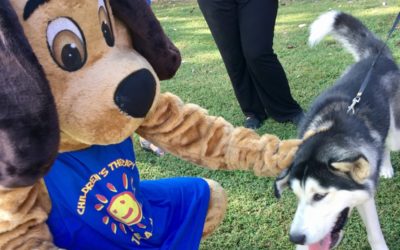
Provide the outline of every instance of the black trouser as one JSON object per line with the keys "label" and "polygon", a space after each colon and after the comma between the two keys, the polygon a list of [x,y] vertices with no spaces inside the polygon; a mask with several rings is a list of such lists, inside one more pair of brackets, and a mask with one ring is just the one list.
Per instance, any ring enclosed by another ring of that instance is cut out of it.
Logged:
{"label": "black trouser", "polygon": [[286,121],[301,112],[301,108],[291,95],[287,79],[283,68],[273,50],[273,43],[274,29],[278,6],[278,0],[197,0],[221,54],[240,106],[245,115],[254,115],[263,121],[268,115],[278,121]]}

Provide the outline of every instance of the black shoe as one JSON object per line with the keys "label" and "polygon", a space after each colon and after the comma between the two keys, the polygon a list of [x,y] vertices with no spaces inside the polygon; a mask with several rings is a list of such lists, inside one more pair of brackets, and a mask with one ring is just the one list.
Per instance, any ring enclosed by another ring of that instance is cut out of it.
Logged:
{"label": "black shoe", "polygon": [[244,127],[251,129],[257,129],[261,126],[261,122],[256,117],[252,116],[247,116],[244,124]]}

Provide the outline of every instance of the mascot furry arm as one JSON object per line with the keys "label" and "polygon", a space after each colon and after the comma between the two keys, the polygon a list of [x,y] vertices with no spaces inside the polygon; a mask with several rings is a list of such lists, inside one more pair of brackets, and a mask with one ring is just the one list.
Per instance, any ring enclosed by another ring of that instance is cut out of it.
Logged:
{"label": "mascot furry arm", "polygon": [[275,176],[290,164],[293,156],[297,149],[298,140],[292,140],[280,141],[276,136],[266,134],[261,137],[253,131],[245,128],[235,128],[221,117],[208,116],[205,110],[193,104],[183,104],[179,98],[171,94],[167,93],[160,96],[160,100],[157,107],[149,116],[142,125],[138,128],[137,133],[172,153],[192,162],[212,169],[239,170],[252,170],[256,175],[263,176]]}
{"label": "mascot furry arm", "polygon": [[[12,189],[1,191],[0,206],[0,249],[48,249],[54,247],[50,229],[58,246],[76,248],[103,249],[120,248],[138,249],[144,246],[164,247],[164,241],[157,240],[160,235],[167,235],[175,245],[189,243],[193,247],[199,244],[200,238],[209,235],[222,220],[226,209],[226,196],[221,186],[214,181],[197,178],[186,180],[171,179],[166,181],[140,182],[130,136],[136,132],[177,156],[212,169],[248,169],[258,175],[269,176],[275,175],[290,164],[299,142],[295,140],[281,141],[273,135],[258,136],[254,131],[243,128],[235,128],[220,117],[209,116],[205,110],[194,104],[183,104],[177,96],[169,93],[160,93],[159,79],[168,79],[174,75],[180,63],[180,53],[165,34],[145,0],[10,0],[32,48],[45,73],[55,100],[57,112],[49,107],[51,117],[42,120],[51,121],[43,129],[51,133],[43,133],[36,144],[25,143],[30,128],[15,129],[21,133],[11,141],[2,141],[2,145],[33,145],[24,149],[36,156],[44,157],[28,167],[18,164],[21,170],[30,169],[24,179],[6,172]],[[25,72],[39,72],[31,52],[6,54],[12,49],[5,44],[11,33],[23,35],[22,31],[11,25],[1,27],[2,54],[12,59],[25,54],[26,63],[18,77],[23,77]],[[194,218],[193,222],[159,225],[168,220],[159,219],[164,215],[169,216],[170,211],[152,201],[157,194],[159,199],[173,201],[172,211],[177,211],[179,218]],[[54,136],[58,131],[54,118],[57,113],[60,124],[60,141],[59,154],[49,173],[45,177],[45,187],[41,180],[29,188],[13,188],[31,185],[45,173],[54,156],[54,148],[57,141]],[[8,6],[8,1],[1,0],[1,25],[18,22]],[[1,69],[2,77],[14,74],[6,65],[19,65],[24,58],[20,58],[18,62],[7,61]],[[137,220],[127,221],[131,217],[110,215],[120,210],[132,211],[134,207]],[[131,203],[114,207],[124,194],[129,194]],[[46,82],[42,73],[32,73],[37,81],[45,87]],[[201,214],[197,205],[192,209],[182,209],[182,204],[197,204],[201,204]],[[179,197],[169,194],[178,194],[171,189],[188,192],[186,196]],[[171,228],[183,230],[184,237],[177,237]],[[200,187],[204,192],[196,197],[190,193]],[[36,118],[27,115],[31,126]],[[51,97],[48,92],[40,93],[48,97],[51,104]],[[152,216],[147,211],[162,211]],[[86,235],[98,235],[97,241]],[[6,92],[6,96],[13,96],[16,92]],[[6,166],[1,168],[2,173],[8,170]],[[197,222],[196,233],[192,223]],[[50,204],[53,208],[48,218]],[[16,155],[16,160],[25,158]],[[21,103],[29,107],[30,103]]]}
{"label": "mascot furry arm", "polygon": [[51,240],[51,235],[44,223],[50,210],[50,203],[45,198],[43,186],[39,183],[34,185],[49,169],[57,154],[59,139],[59,133],[56,109],[53,98],[43,72],[26,39],[21,28],[17,17],[7,1],[0,0],[0,7],[0,186],[0,249],[18,249],[21,243],[20,239],[24,239],[24,244],[27,249],[32,249],[39,246],[52,246],[41,240],[46,239]]}
{"label": "mascot furry arm", "polygon": [[[270,135],[259,136],[253,131],[243,128],[235,128],[221,117],[208,116],[206,110],[192,104],[184,104],[177,96],[167,93],[160,96],[157,105],[147,117],[144,123],[138,128],[137,133],[173,154],[200,165],[213,169],[221,169],[232,170],[236,169],[253,170],[256,175],[267,176],[273,176],[278,174],[289,165],[300,141],[294,140],[280,141],[276,136]],[[110,3],[115,14],[129,27],[133,34],[133,45],[152,65],[161,79],[170,78],[173,74],[167,72],[175,72],[176,65],[180,63],[179,53],[166,36],[158,36],[157,34],[163,33],[161,26],[151,22],[146,22],[144,16],[154,15],[143,1],[124,1],[112,0]],[[134,11],[141,2],[143,12]]]}

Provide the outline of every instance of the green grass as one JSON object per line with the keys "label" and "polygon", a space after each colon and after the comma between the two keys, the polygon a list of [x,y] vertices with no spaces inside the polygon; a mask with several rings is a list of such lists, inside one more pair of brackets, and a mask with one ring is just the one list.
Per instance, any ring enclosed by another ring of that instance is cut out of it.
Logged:
{"label": "green grass", "polygon": [[[221,183],[229,195],[229,206],[223,223],[213,235],[202,243],[201,249],[293,249],[288,237],[288,230],[295,211],[296,200],[293,194],[286,192],[281,200],[277,200],[273,197],[272,186],[274,179],[254,177],[251,173],[239,172],[210,171],[168,155],[161,159],[137,149],[137,159],[143,179],[154,179],[162,177],[183,176],[197,176],[211,178]],[[275,50],[285,68],[293,95],[306,110],[315,97],[334,82],[348,65],[352,63],[352,57],[330,38],[311,50],[306,44],[309,24],[321,13],[330,9],[337,9],[347,11],[358,17],[373,31],[380,37],[385,37],[392,23],[396,13],[400,10],[398,0],[389,0],[386,7],[382,7],[382,1],[376,0],[334,0],[316,0],[292,1],[286,0],[284,5],[280,6],[275,35]],[[182,65],[174,79],[162,83],[162,90],[172,92],[178,95],[186,102],[196,103],[209,110],[209,114],[222,116],[236,126],[242,125],[243,118],[218,51],[196,2],[192,1],[161,1],[153,7],[166,32],[181,51],[183,59]],[[381,181],[377,196],[380,219],[386,240],[390,249],[399,249],[400,243],[400,175],[397,173],[394,179]],[[353,213],[346,227],[345,237],[339,249],[369,249],[365,230],[357,213]],[[295,126],[288,124],[279,124],[269,119],[257,132],[261,134],[272,133],[282,138],[294,138],[296,134]],[[400,30],[397,30],[388,44],[399,62],[400,56]],[[400,169],[400,154],[393,154],[392,161],[396,171]],[[305,28],[299,28],[299,24],[307,24]]]}

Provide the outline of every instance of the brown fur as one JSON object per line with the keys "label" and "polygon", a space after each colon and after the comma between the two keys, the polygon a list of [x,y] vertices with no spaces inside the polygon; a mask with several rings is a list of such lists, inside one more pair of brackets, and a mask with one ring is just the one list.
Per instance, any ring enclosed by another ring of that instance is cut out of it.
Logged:
{"label": "brown fur", "polygon": [[[25,33],[46,73],[54,96],[60,121],[61,135],[60,152],[76,150],[89,147],[94,144],[112,144],[120,142],[136,132],[179,157],[212,169],[223,169],[227,170],[244,169],[252,170],[256,175],[272,176],[277,174],[291,163],[294,154],[300,142],[299,140],[280,141],[276,136],[270,135],[259,136],[253,131],[243,128],[235,128],[221,117],[208,116],[205,110],[194,104],[183,104],[179,98],[169,93],[159,94],[158,67],[154,70],[151,65],[157,66],[130,47],[135,44],[135,31],[125,28],[137,29],[137,24],[125,24],[111,18],[116,42],[114,47],[108,47],[104,41],[97,18],[97,1],[81,0],[50,1],[40,6],[26,21],[22,21],[22,11],[26,1],[11,0],[23,26]],[[50,234],[45,223],[49,200],[46,194],[39,195],[33,191],[27,190],[10,190],[10,197],[0,204],[0,209],[11,209],[7,218],[0,218],[6,225],[0,235],[0,245],[22,249],[32,248],[39,241],[43,242],[42,249],[52,249]],[[48,22],[60,16],[71,16],[85,35],[88,57],[86,63],[80,70],[69,72],[62,70],[50,56],[46,40],[46,31]],[[151,109],[146,118],[134,118],[122,113],[113,101],[113,95],[120,81],[127,75],[141,69],[147,69],[152,73],[157,81],[157,93]],[[211,234],[222,220],[226,209],[226,196],[221,186],[215,182],[209,180],[211,195],[203,237]],[[13,204],[18,201],[28,205],[29,209],[17,210]],[[123,8],[117,8],[122,20],[126,22],[135,22],[122,14]],[[152,23],[158,23],[152,14]],[[113,1],[114,5],[125,1]],[[31,189],[39,188],[38,184]],[[169,40],[163,39],[167,45]]]}
{"label": "brown fur", "polygon": [[[127,30],[121,23],[112,21],[114,29],[116,43],[114,47],[108,47],[103,38],[97,18],[97,1],[50,1],[35,11],[27,21],[20,20],[23,25],[26,34],[39,60],[43,66],[47,77],[50,83],[55,100],[60,121],[61,133],[61,140],[60,151],[64,152],[88,147],[94,144],[106,145],[118,143],[130,136],[143,121],[143,119],[130,117],[123,114],[113,101],[114,92],[120,81],[130,73],[142,69],[148,69],[157,77],[151,66],[142,56],[132,49],[130,43],[131,39]],[[87,42],[88,59],[84,67],[78,71],[70,72],[62,70],[51,58],[47,45],[46,31],[49,20],[53,20],[60,16],[66,16],[65,12],[74,9],[72,17],[82,30]],[[10,1],[16,10],[21,12],[25,1],[15,1]],[[159,93],[159,81],[156,88]]]}
{"label": "brown fur", "polygon": [[210,187],[210,195],[209,208],[207,214],[203,231],[203,239],[207,237],[212,234],[222,221],[224,217],[227,207],[227,197],[226,193],[220,184],[212,180],[205,179]]}
{"label": "brown fur", "polygon": [[289,165],[297,148],[301,140],[296,140],[280,141],[276,136],[270,135],[266,135],[260,136],[252,130],[241,127],[235,128],[221,117],[208,116],[205,110],[193,104],[183,104],[179,98],[169,93],[161,94],[155,109],[149,115],[141,126],[138,128],[137,133],[173,154],[200,165],[213,169],[238,170],[253,170],[256,175],[269,176],[273,176]]}
{"label": "brown fur", "polygon": [[[41,249],[50,249],[54,247],[52,243],[52,238],[46,223],[47,215],[50,211],[51,204],[44,186],[43,182],[40,182],[31,187],[12,189],[5,189],[0,191],[0,249],[32,249],[36,248]],[[45,246],[50,246],[48,247],[42,248]]]}

